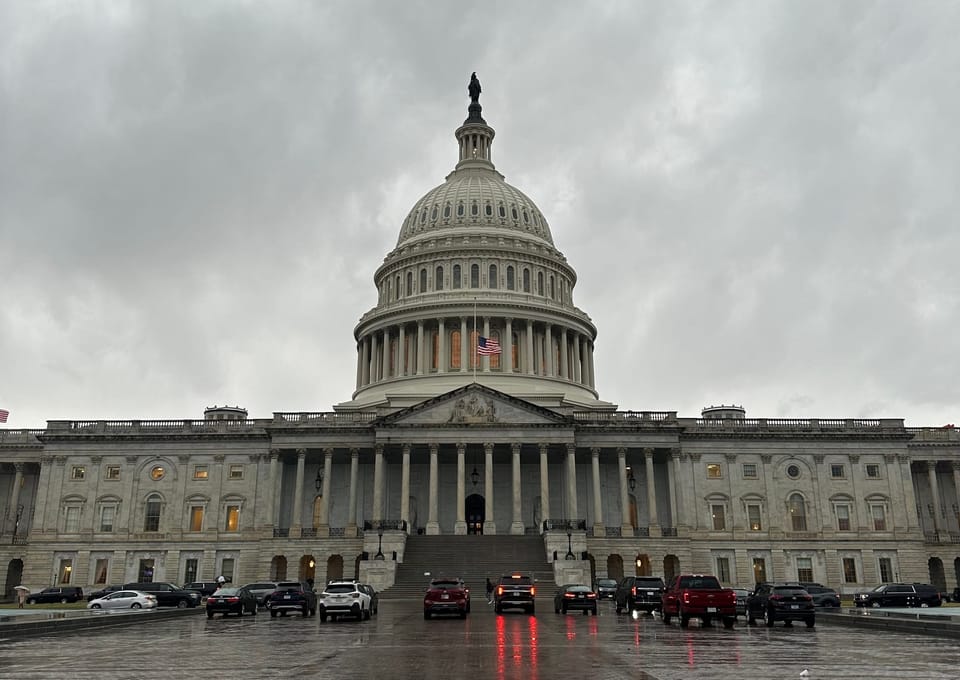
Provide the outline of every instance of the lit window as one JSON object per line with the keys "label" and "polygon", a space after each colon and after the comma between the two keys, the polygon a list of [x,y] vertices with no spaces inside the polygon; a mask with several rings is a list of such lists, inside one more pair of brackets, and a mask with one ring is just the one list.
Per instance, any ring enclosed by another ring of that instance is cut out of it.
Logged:
{"label": "lit window", "polygon": [[744,463],[742,466],[742,473],[744,479],[758,479],[758,469],[756,463]]}
{"label": "lit window", "polygon": [[59,574],[59,583],[65,585],[70,584],[72,576],[72,559],[61,559],[58,572]]}
{"label": "lit window", "polygon": [[793,531],[806,531],[807,529],[804,498],[799,494],[792,494],[788,500],[788,510],[791,520],[791,527]]}
{"label": "lit window", "polygon": [[867,464],[865,467],[866,477],[870,479],[878,479],[881,477],[880,472],[880,466],[876,464]]}
{"label": "lit window", "polygon": [[106,467],[105,478],[108,480],[120,480],[120,472],[121,468],[117,465],[111,465]]}
{"label": "lit window", "polygon": [[225,530],[229,532],[235,532],[239,530],[239,519],[240,505],[228,505],[226,508],[226,513]]}
{"label": "lit window", "polygon": [[748,524],[750,531],[762,531],[761,510],[760,505],[747,505]]}
{"label": "lit window", "polygon": [[722,478],[722,468],[720,464],[711,463],[706,465],[706,473],[708,479],[718,479]]}
{"label": "lit window", "polygon": [[194,532],[199,532],[203,530],[203,524],[204,510],[203,506],[192,506],[190,509],[190,522],[189,531]]}
{"label": "lit window", "polygon": [[209,473],[207,465],[196,465],[194,468],[194,474],[193,476],[195,480],[204,480],[208,479]]}
{"label": "lit window", "polygon": [[73,466],[71,470],[71,480],[85,480],[85,467],[81,466]]}
{"label": "lit window", "polygon": [[150,470],[150,475],[151,479],[157,481],[163,478],[165,474],[165,468],[162,466],[155,466]]}
{"label": "lit window", "polygon": [[244,475],[244,466],[241,464],[232,464],[229,469],[229,478],[233,480],[238,480],[243,479]]}

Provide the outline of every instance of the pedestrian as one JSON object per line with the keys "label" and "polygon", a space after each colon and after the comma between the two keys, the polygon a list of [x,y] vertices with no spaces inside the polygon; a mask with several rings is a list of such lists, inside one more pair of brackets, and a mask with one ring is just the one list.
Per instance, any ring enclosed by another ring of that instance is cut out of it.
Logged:
{"label": "pedestrian", "polygon": [[493,600],[494,585],[493,584],[489,577],[486,577],[486,588],[487,600],[488,604],[492,604]]}
{"label": "pedestrian", "polygon": [[16,591],[17,594],[18,608],[24,608],[27,598],[28,590],[18,588]]}

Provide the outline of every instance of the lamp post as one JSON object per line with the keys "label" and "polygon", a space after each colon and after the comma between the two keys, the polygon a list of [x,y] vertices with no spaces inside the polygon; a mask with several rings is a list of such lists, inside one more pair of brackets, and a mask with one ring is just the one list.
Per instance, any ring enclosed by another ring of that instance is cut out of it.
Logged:
{"label": "lamp post", "polygon": [[632,470],[633,469],[628,469],[628,482],[629,488],[631,492],[635,490],[637,482]]}
{"label": "lamp post", "polygon": [[383,532],[384,534],[382,523],[378,526],[378,541],[379,539],[378,547],[378,551],[375,557],[376,560],[384,560],[385,557],[382,551],[382,544]]}
{"label": "lamp post", "polygon": [[566,555],[566,559],[575,559],[575,556],[572,551],[572,532],[568,530],[567,534],[568,536],[568,551]]}
{"label": "lamp post", "polygon": [[321,466],[318,470],[315,480],[315,488],[317,492],[322,494],[323,482],[324,480],[323,469]]}

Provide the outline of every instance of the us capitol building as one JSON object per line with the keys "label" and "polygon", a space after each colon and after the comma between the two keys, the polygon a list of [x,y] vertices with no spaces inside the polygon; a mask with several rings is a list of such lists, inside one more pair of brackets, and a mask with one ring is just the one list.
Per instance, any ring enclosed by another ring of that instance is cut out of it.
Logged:
{"label": "us capitol building", "polygon": [[624,411],[600,398],[594,360],[598,328],[574,302],[575,270],[554,243],[547,220],[530,198],[506,182],[491,160],[495,132],[481,116],[479,81],[471,80],[468,117],[455,133],[459,158],[445,181],[418,200],[400,226],[399,239],[374,275],[378,303],[356,325],[356,384],[351,398],[325,412],[277,412],[266,418],[250,418],[243,407],[209,407],[201,419],[49,421],[43,430],[0,430],[0,581],[8,598],[19,583],[37,587],[67,583],[93,589],[100,584],[150,580],[184,583],[224,575],[238,583],[273,578],[361,577],[383,588],[395,583],[410,541],[473,533],[480,542],[502,534],[543,541],[543,560],[559,582],[638,574],[669,576],[682,570],[717,574],[725,584],[743,587],[762,580],[819,581],[849,593],[888,581],[919,581],[953,589],[960,573],[960,438],[953,428],[906,428],[902,419],[793,419],[749,417],[741,405],[710,406],[695,418],[668,411]]}

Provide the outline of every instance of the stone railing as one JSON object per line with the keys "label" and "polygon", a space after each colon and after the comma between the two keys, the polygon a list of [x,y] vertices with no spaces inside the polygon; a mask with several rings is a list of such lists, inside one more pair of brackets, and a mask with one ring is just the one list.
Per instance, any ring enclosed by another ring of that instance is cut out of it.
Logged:
{"label": "stone railing", "polygon": [[709,431],[795,431],[799,432],[882,431],[904,431],[903,419],[794,419],[772,418],[726,419],[680,418],[678,423],[683,427],[694,430]]}
{"label": "stone railing", "polygon": [[588,424],[604,424],[613,423],[634,424],[675,422],[677,418],[675,411],[612,411],[608,412],[582,411],[573,411],[572,418],[579,423]]}
{"label": "stone railing", "polygon": [[543,522],[543,531],[586,531],[586,519],[545,519]]}
{"label": "stone railing", "polygon": [[914,436],[914,441],[920,441],[927,442],[931,441],[940,442],[960,442],[960,430],[951,426],[937,427],[907,427],[906,431]]}
{"label": "stone railing", "polygon": [[661,537],[677,537],[678,535],[676,527],[661,527]]}
{"label": "stone railing", "polygon": [[70,435],[126,434],[221,433],[248,432],[259,430],[270,424],[271,420],[125,420],[121,421],[101,420],[92,421],[49,421],[45,434]]}
{"label": "stone railing", "polygon": [[377,417],[377,413],[368,411],[366,412],[278,412],[274,413],[272,424],[292,425],[355,426],[370,423]]}
{"label": "stone railing", "polygon": [[290,528],[273,528],[273,538],[289,538],[290,534]]}
{"label": "stone railing", "polygon": [[366,531],[377,531],[381,529],[385,531],[406,531],[407,528],[407,524],[405,520],[397,519],[385,519],[377,521],[365,521],[362,528]]}

